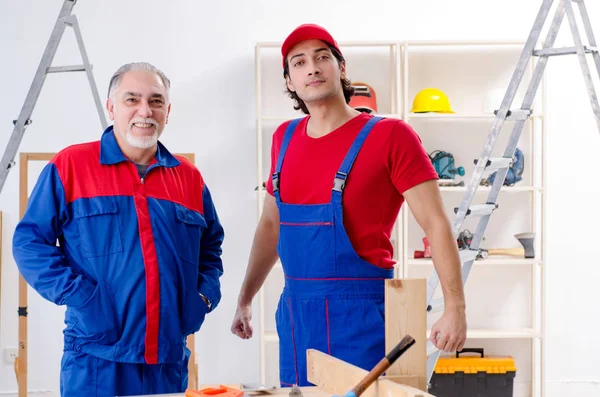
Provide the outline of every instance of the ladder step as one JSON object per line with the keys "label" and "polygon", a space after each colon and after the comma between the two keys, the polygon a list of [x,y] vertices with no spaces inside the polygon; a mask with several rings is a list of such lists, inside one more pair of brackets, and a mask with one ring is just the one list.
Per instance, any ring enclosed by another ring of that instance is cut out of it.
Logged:
{"label": "ladder step", "polygon": [[[561,48],[551,48],[535,50],[533,52],[533,56],[550,56],[571,55],[577,53],[577,47],[563,47]],[[591,53],[598,52],[598,48],[593,46],[585,46],[584,44],[583,48],[585,53]]]}
{"label": "ladder step", "polygon": [[86,69],[85,65],[72,65],[70,66],[64,66],[50,67],[47,69],[47,73],[53,73],[72,72],[77,72],[86,71]]}
{"label": "ladder step", "polygon": [[443,298],[438,298],[433,300],[432,300],[430,304],[428,305],[427,310],[429,313],[433,313],[440,312],[444,310],[444,302]]}
{"label": "ladder step", "polygon": [[[25,128],[31,124],[32,122],[32,120],[31,119],[27,119],[24,126]],[[13,125],[16,125],[18,120],[13,120]]]}
{"label": "ladder step", "polygon": [[459,250],[459,254],[461,262],[462,264],[476,260],[479,253],[479,251],[478,250],[466,249],[461,249],[463,250]]}
{"label": "ladder step", "polygon": [[[488,159],[485,170],[488,171],[496,171],[503,168],[508,168],[511,166],[513,158],[501,157],[499,158],[492,158]],[[477,165],[479,159],[475,159],[473,164]]]}
{"label": "ladder step", "polygon": [[[466,215],[474,217],[477,216],[484,216],[489,215],[499,206],[496,204],[492,204],[489,203],[485,204],[481,204],[471,205],[467,211]],[[459,208],[455,207],[453,212],[457,213]]]}
{"label": "ladder step", "polygon": [[527,120],[530,116],[532,114],[532,110],[530,109],[518,109],[516,110],[510,110],[507,114],[507,118],[506,116],[505,120],[510,121],[520,121]]}
{"label": "ladder step", "polygon": [[[505,120],[510,121],[520,121],[527,120],[530,116],[532,113],[532,109],[518,109],[514,110],[509,110],[506,115]],[[496,116],[499,110],[495,110],[494,113]]]}

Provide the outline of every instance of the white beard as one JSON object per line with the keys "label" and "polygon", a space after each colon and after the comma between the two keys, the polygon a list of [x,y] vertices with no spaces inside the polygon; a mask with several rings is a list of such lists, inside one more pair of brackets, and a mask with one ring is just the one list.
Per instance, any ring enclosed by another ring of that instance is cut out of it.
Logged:
{"label": "white beard", "polygon": [[158,133],[156,129],[152,136],[140,137],[135,136],[129,129],[126,134],[125,138],[126,138],[127,143],[133,147],[141,149],[145,149],[153,147],[158,141]]}
{"label": "white beard", "polygon": [[[152,118],[148,118],[146,119],[135,119],[130,121],[129,128],[126,133],[125,138],[128,144],[133,147],[141,149],[145,149],[153,147],[157,143],[159,136],[158,132],[159,124],[157,121]],[[139,137],[132,133],[132,129],[135,123],[148,123],[154,125],[154,133],[150,136],[143,136]]]}

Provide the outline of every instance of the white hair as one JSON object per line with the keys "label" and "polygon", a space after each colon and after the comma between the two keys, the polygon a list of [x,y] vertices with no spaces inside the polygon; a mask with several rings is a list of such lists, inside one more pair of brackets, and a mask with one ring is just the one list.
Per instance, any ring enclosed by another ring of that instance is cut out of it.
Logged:
{"label": "white hair", "polygon": [[125,73],[132,71],[145,71],[149,72],[154,73],[159,76],[159,77],[167,89],[167,93],[170,88],[170,81],[166,75],[162,71],[151,64],[147,62],[132,62],[134,63],[129,63],[122,66],[115,72],[111,78],[109,85],[108,92],[108,97],[112,99],[114,91],[119,85],[122,78]]}

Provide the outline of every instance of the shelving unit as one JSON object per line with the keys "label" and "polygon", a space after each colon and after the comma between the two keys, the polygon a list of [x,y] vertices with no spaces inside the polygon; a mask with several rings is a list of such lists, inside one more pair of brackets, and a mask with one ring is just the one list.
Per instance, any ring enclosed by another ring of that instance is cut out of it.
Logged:
{"label": "shelving unit", "polygon": [[[378,102],[378,115],[403,119],[415,129],[427,151],[443,150],[454,154],[456,165],[465,167],[465,176],[456,178],[468,184],[474,168],[473,160],[479,156],[495,115],[484,107],[486,94],[498,89],[504,93],[524,44],[520,42],[379,41],[375,42],[339,42],[346,60],[348,77],[354,82],[365,82],[374,88]],[[468,333],[467,347],[483,347],[486,354],[514,356],[517,368],[514,397],[538,397],[543,395],[542,357],[544,286],[544,145],[544,81],[534,101],[534,111],[523,131],[519,144],[525,158],[524,179],[513,186],[504,186],[498,200],[499,206],[489,223],[481,248],[516,248],[521,246],[513,234],[524,232],[535,232],[535,258],[493,257],[476,261],[466,285]],[[261,186],[269,176],[271,137],[277,127],[286,120],[304,115],[293,109],[291,99],[286,96],[279,51],[281,43],[257,43],[255,52],[256,78],[257,184]],[[260,342],[260,381],[267,384],[278,384],[278,341],[274,319],[277,302],[283,286],[283,272],[279,263],[271,273],[259,295],[258,331]],[[392,235],[397,278],[428,278],[434,269],[432,259],[413,259],[414,250],[423,250],[423,233],[407,205],[403,205]],[[417,114],[411,112],[413,98],[422,88],[439,87],[449,98],[454,114],[425,113]],[[449,219],[454,219],[454,212],[467,188],[440,186]],[[510,133],[511,122],[507,122],[494,150],[502,151]],[[486,186],[479,186],[476,202],[483,202],[491,188]],[[526,89],[527,75],[512,105],[517,108]],[[257,210],[260,217],[265,191],[257,189]],[[476,223],[466,220],[462,228],[474,231]],[[428,315],[429,328],[439,317],[440,313]],[[535,66],[535,58],[530,64],[529,75]],[[500,107],[501,95],[494,108]],[[441,297],[441,287],[435,297]]]}

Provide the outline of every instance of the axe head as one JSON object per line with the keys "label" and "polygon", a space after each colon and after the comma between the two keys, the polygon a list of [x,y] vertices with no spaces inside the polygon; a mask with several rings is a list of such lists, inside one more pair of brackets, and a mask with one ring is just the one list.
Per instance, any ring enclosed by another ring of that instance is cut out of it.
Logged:
{"label": "axe head", "polygon": [[531,232],[521,233],[515,235],[515,237],[522,245],[524,249],[524,254],[525,258],[535,258],[534,243],[535,233]]}

